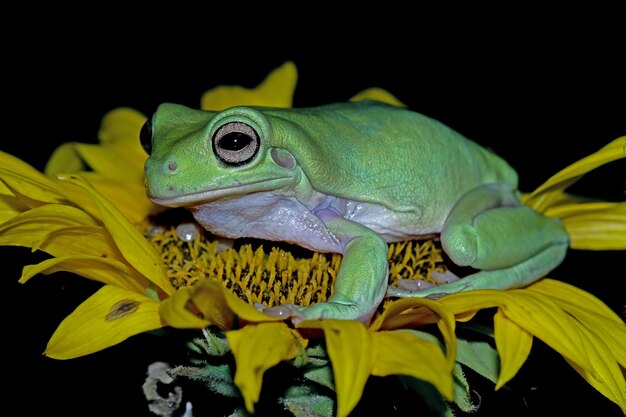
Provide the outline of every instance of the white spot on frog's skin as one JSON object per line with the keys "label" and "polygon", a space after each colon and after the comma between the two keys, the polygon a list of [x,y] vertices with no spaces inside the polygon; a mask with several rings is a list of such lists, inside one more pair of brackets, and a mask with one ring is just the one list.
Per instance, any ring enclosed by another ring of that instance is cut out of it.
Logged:
{"label": "white spot on frog's skin", "polygon": [[176,231],[178,238],[186,242],[189,242],[196,238],[199,232],[198,226],[194,223],[182,223],[176,227]]}

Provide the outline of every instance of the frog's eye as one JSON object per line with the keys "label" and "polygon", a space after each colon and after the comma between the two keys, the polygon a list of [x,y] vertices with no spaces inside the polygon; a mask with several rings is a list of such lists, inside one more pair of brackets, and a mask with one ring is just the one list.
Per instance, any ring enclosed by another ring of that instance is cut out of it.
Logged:
{"label": "frog's eye", "polygon": [[140,142],[143,148],[149,156],[152,151],[152,140],[153,132],[150,120],[148,120],[141,129],[140,134]]}
{"label": "frog's eye", "polygon": [[233,166],[237,166],[245,164],[251,161],[258,151],[260,144],[259,134],[250,126],[241,122],[231,122],[223,125],[215,132],[212,142],[215,155],[225,164]]}

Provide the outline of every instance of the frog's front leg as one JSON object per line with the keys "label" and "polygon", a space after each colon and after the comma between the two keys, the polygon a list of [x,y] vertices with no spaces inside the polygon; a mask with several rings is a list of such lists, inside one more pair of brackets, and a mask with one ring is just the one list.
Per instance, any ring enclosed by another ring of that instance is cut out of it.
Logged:
{"label": "frog's front leg", "polygon": [[327,301],[306,307],[299,307],[291,305],[279,306],[263,310],[267,315],[291,318],[296,322],[309,319],[337,319],[356,320],[367,323],[375,312],[386,293],[388,278],[387,243],[378,235],[370,229],[359,224],[338,216],[330,211],[323,213],[317,213],[331,233],[341,242],[343,258],[334,284],[334,293]]}
{"label": "frog's front leg", "polygon": [[520,204],[515,191],[508,186],[494,184],[473,190],[459,200],[447,218],[441,233],[442,247],[452,261],[461,266],[468,266],[481,270],[454,282],[416,291],[388,288],[388,295],[404,297],[416,296],[436,298],[444,295],[463,291],[481,289],[507,289],[523,287],[542,277],[561,263],[568,248],[568,236],[561,222],[545,216],[526,206]]}

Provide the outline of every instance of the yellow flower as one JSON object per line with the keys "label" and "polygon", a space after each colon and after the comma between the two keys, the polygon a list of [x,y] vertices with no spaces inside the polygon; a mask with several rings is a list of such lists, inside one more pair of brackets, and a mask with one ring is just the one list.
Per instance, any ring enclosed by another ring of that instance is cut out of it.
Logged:
{"label": "yellow flower", "polygon": [[[61,323],[46,347],[46,356],[64,359],[90,354],[118,343],[136,334],[166,326],[201,329],[212,325],[224,331],[237,365],[234,380],[250,413],[259,399],[264,372],[281,362],[303,356],[307,346],[323,335],[333,371],[338,416],[347,416],[357,404],[369,376],[406,375],[431,383],[449,402],[454,398],[453,369],[467,345],[456,337],[456,323],[470,320],[479,309],[498,308],[494,318],[495,341],[500,361],[496,389],[512,379],[528,356],[534,335],[556,350],[595,388],[625,411],[622,389],[625,384],[621,367],[626,367],[626,325],[596,298],[570,285],[545,279],[524,289],[507,291],[485,290],[451,295],[438,300],[411,298],[388,302],[368,327],[358,322],[337,320],[305,321],[294,327],[278,319],[270,318],[227,290],[215,279],[198,280],[194,285],[173,285],[161,255],[143,234],[148,216],[159,211],[144,197],[142,168],[145,157],[137,139],[145,117],[130,109],[119,109],[104,117],[99,145],[65,144],[56,151],[43,174],[8,154],[0,153],[0,245],[19,245],[49,253],[53,258],[25,267],[19,282],[25,282],[36,274],[68,271],[105,284]],[[623,156],[621,137],[596,153],[562,171],[524,199],[525,203],[551,216],[562,218],[572,237],[572,247],[600,249],[626,249],[626,206],[622,203],[593,203],[565,194],[564,189],[589,170]],[[239,87],[218,87],[202,96],[202,108],[216,110],[239,104],[290,107],[297,75],[291,62],[275,70],[257,89],[250,90]],[[401,106],[400,102],[380,89],[369,89],[355,99],[374,98]],[[436,323],[442,344],[428,334],[414,330]],[[128,169],[118,170],[121,158]]]}

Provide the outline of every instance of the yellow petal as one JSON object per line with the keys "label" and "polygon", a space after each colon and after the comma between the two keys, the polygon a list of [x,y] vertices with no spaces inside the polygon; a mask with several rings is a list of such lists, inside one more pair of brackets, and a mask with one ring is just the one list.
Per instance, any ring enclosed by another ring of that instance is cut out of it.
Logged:
{"label": "yellow petal", "polygon": [[370,326],[370,330],[375,331],[381,329],[413,328],[422,325],[436,323],[436,314],[419,303],[418,299],[414,298],[402,298],[389,303],[385,308],[383,313],[377,316]]}
{"label": "yellow petal", "polygon": [[180,328],[203,328],[212,324],[205,316],[201,317],[196,312],[189,308],[191,301],[192,287],[186,287],[179,290],[161,303],[160,310],[160,315],[165,323],[171,327]]}
{"label": "yellow petal", "polygon": [[125,148],[136,157],[145,158],[145,153],[140,145],[139,136],[140,131],[147,119],[145,115],[131,108],[122,107],[112,110],[103,117],[98,135],[101,144],[117,146],[121,148]]}
{"label": "yellow petal", "polygon": [[14,172],[18,174],[26,177],[31,178],[37,181],[45,182],[49,184],[49,181],[43,174],[27,163],[16,157],[7,153],[0,151],[0,167],[5,170]]}
{"label": "yellow petal", "polygon": [[499,309],[494,316],[494,324],[495,340],[496,346],[500,360],[500,373],[496,385],[496,390],[500,389],[506,383],[515,376],[528,357],[532,346],[532,335],[507,318]]}
{"label": "yellow petal", "polygon": [[132,223],[139,223],[144,220],[151,214],[160,210],[147,197],[143,182],[136,183],[111,179],[100,175],[94,175],[91,173],[86,173],[81,175],[90,182],[97,191],[114,204],[116,208],[124,214]]}
{"label": "yellow petal", "polygon": [[112,259],[90,256],[72,256],[63,258],[52,258],[34,265],[29,265],[24,267],[19,282],[24,283],[34,276],[40,273],[47,274],[51,274],[55,272],[64,271],[71,272],[106,284],[110,284],[140,293],[145,293],[148,283],[146,279],[138,274],[127,265],[121,262]]}
{"label": "yellow petal", "polygon": [[76,150],[76,142],[68,142],[70,143],[65,143],[57,147],[49,159],[44,170],[45,174],[49,176],[60,173],[70,173],[84,171],[86,167]]}
{"label": "yellow petal", "polygon": [[[611,351],[603,341],[584,331],[587,343],[585,345],[593,365],[593,372],[568,359],[569,364],[590,384],[606,397],[615,403],[621,408],[623,413],[626,414],[626,402],[624,399],[624,388],[626,388],[626,383],[622,371],[614,359]],[[578,322],[576,324],[582,327]]]}
{"label": "yellow petal", "polygon": [[[127,151],[118,147],[87,144],[76,144],[75,148],[85,162],[97,173],[108,179],[124,181],[134,184],[143,185],[144,179],[144,172],[143,168],[147,155],[144,151],[140,158],[135,154]],[[139,141],[139,132],[137,132],[137,141]]]}
{"label": "yellow petal", "polygon": [[[445,297],[440,300],[454,311],[472,310],[480,308],[499,306],[504,315],[529,333],[539,338],[566,358],[584,378],[592,384],[597,384],[605,377],[604,384],[610,384],[619,379],[615,374],[617,363],[607,358],[600,356],[601,349],[594,345],[602,342],[571,316],[564,311],[549,297],[534,291],[522,289],[508,291],[482,290],[453,294]],[[601,392],[607,396],[607,386],[594,385]]]}
{"label": "yellow petal", "polygon": [[15,171],[0,167],[0,180],[13,194],[30,207],[35,207],[43,203],[61,203],[66,201],[66,198],[54,187],[54,183],[49,179],[37,172],[25,175],[27,171]]}
{"label": "yellow petal", "polygon": [[626,203],[615,203],[612,207],[604,210],[591,211],[583,214],[573,215],[563,219],[564,225],[570,237],[570,247],[577,249],[600,250],[626,250]]}
{"label": "yellow petal", "polygon": [[[117,179],[135,184],[142,187],[144,182],[144,164],[148,156],[140,143],[140,132],[147,119],[145,115],[130,108],[118,108],[107,113],[102,120],[101,126],[98,134],[101,144],[99,148],[103,151],[95,152],[82,146],[79,147],[79,151],[92,168],[109,179]],[[124,166],[124,170],[120,170],[119,166]],[[114,158],[111,162],[108,158]],[[97,164],[98,170],[93,164]]]}
{"label": "yellow petal", "polygon": [[455,362],[456,354],[456,344],[455,321],[454,312],[438,300],[433,300],[417,297],[412,298],[406,298],[397,300],[388,305],[382,315],[370,326],[370,330],[374,331],[380,329],[394,329],[406,327],[413,327],[418,324],[436,323],[442,335],[445,345],[449,371],[451,372]]}
{"label": "yellow petal", "polygon": [[379,337],[375,336],[375,332],[368,331],[362,323],[348,320],[322,320],[320,321],[304,321],[298,324],[297,328],[319,328],[324,330],[327,351],[333,367],[335,388],[337,395],[337,417],[345,417],[350,413],[360,400],[365,385],[373,367],[378,354]]}
{"label": "yellow petal", "polygon": [[34,224],[39,226],[39,228],[48,230],[60,227],[75,226],[97,226],[98,224],[93,218],[81,210],[74,207],[62,204],[49,204],[31,209],[21,214],[5,224],[3,224],[0,230],[5,230],[22,227]]}
{"label": "yellow petal", "polygon": [[[13,218],[19,214],[29,209],[29,207],[17,198],[12,196],[6,195],[0,195],[0,225],[5,222]],[[4,185],[1,181],[0,185]]]}
{"label": "yellow petal", "polygon": [[134,291],[106,285],[79,306],[67,317],[63,321],[52,335],[44,355],[57,359],[71,359],[96,352],[121,342],[131,336],[162,327],[158,312],[159,303]]}
{"label": "yellow petal", "polygon": [[574,362],[584,364],[586,360],[586,353],[580,348],[581,334],[572,326],[572,319],[551,300],[543,295],[522,290],[501,291],[497,290],[477,290],[461,293],[457,293],[444,297],[439,300],[455,313],[470,310],[499,307],[508,318],[530,333],[538,337],[564,356],[574,360]]}
{"label": "yellow petal", "polygon": [[224,291],[225,301],[230,309],[236,313],[240,320],[253,323],[264,322],[281,321],[284,319],[270,317],[256,309],[254,306],[240,299],[229,291]]}
{"label": "yellow petal", "polygon": [[63,179],[84,189],[90,193],[98,207],[105,225],[123,256],[134,268],[168,294],[173,294],[175,290],[167,278],[159,257],[155,250],[150,244],[126,217],[121,213],[107,200],[96,191],[88,182],[76,175],[67,175]]}
{"label": "yellow petal", "polygon": [[547,202],[551,194],[561,192],[579,179],[588,172],[604,164],[626,157],[626,152],[623,151],[624,142],[626,141],[626,135],[612,141],[598,151],[578,161],[562,170],[550,178],[543,184],[531,193],[525,200],[525,204],[530,206],[541,212],[545,210],[548,205]]}
{"label": "yellow petal", "polygon": [[254,413],[254,404],[258,401],[265,371],[283,361],[294,358],[302,347],[298,338],[290,328],[284,323],[260,323],[253,325],[249,325],[239,330],[226,332],[226,336],[236,361],[236,370],[234,381],[244,397],[246,408],[250,413]]}
{"label": "yellow petal", "polygon": [[204,93],[201,99],[201,109],[218,111],[235,106],[258,106],[287,108],[291,107],[297,79],[297,71],[294,63],[289,61],[271,72],[256,88],[250,89],[238,86],[219,86]]}
{"label": "yellow petal", "polygon": [[225,290],[220,283],[212,279],[207,279],[191,287],[181,288],[174,295],[162,302],[161,313],[163,318],[170,326],[180,328],[201,328],[211,325],[217,325],[223,330],[230,329],[235,314],[241,322],[260,322],[283,321],[279,318],[272,318],[262,313],[249,304],[241,300],[229,291]]}
{"label": "yellow petal", "polygon": [[431,383],[448,401],[452,401],[454,396],[454,387],[452,375],[445,356],[440,347],[436,344],[422,339],[404,331],[384,331],[373,333],[378,340],[378,353],[372,371],[372,375],[380,376],[395,375],[408,375]]}
{"label": "yellow petal", "polygon": [[572,316],[605,343],[609,348],[613,357],[626,369],[626,325],[619,316],[612,311],[607,305],[591,294],[578,288],[560,281],[544,279],[528,287],[528,291],[538,292],[551,298],[561,308]]}
{"label": "yellow petal", "polygon": [[28,210],[13,217],[0,225],[0,245],[23,246],[43,250],[55,256],[68,256],[76,254],[87,254],[106,257],[121,257],[111,239],[102,229],[94,219],[82,211],[71,206],[56,204],[49,204]]}
{"label": "yellow petal", "polygon": [[[106,283],[116,283],[127,288],[145,289],[148,281],[128,264],[120,252],[109,234],[90,216],[78,209],[71,206],[53,204],[49,204],[29,210],[14,217],[0,226],[0,245],[23,246],[44,251],[58,258],[70,258],[81,257],[94,258],[91,262],[82,261],[75,263],[65,262],[54,270],[67,270],[89,278]],[[41,271],[26,273],[29,277]],[[28,279],[23,275],[22,283]],[[51,270],[46,273],[55,272]]]}
{"label": "yellow petal", "polygon": [[231,328],[234,315],[227,303],[225,297],[225,292],[221,284],[214,280],[210,279],[206,279],[192,287],[186,287],[179,290],[171,297],[162,303],[161,312],[162,316],[167,323],[171,326],[179,328],[202,328],[212,325],[217,325],[220,329],[227,330]]}
{"label": "yellow petal", "polygon": [[389,92],[381,88],[375,87],[370,88],[360,92],[350,99],[351,102],[356,102],[366,100],[374,100],[378,101],[398,107],[406,107],[406,105],[399,100]]}

